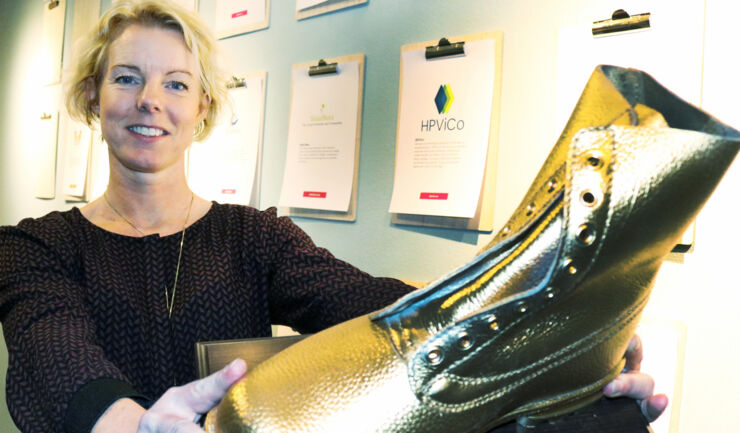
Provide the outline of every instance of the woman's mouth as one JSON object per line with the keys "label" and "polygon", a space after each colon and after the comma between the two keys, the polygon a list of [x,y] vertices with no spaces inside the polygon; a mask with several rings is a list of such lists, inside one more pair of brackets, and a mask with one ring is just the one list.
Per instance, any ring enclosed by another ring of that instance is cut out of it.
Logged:
{"label": "woman's mouth", "polygon": [[165,131],[159,128],[135,125],[136,126],[131,126],[127,128],[129,130],[137,134],[147,137],[156,137],[164,135],[168,135],[167,131]]}

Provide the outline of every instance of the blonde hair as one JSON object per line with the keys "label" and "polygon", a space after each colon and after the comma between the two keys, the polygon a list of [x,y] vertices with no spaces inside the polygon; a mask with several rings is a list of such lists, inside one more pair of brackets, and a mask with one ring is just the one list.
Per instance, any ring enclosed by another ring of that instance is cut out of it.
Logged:
{"label": "blonde hair", "polygon": [[[219,67],[216,41],[209,29],[197,15],[169,0],[117,0],[101,18],[96,26],[86,37],[81,40],[77,49],[79,54],[66,91],[66,105],[70,116],[91,126],[99,119],[94,107],[98,104],[99,90],[105,71],[110,44],[130,25],[137,24],[175,30],[182,34],[187,46],[197,59],[200,85],[209,102],[208,112],[194,134],[194,140],[201,140],[207,137],[214,127],[219,113],[228,102],[225,76]],[[90,80],[95,83],[96,98],[92,99],[88,96]]]}

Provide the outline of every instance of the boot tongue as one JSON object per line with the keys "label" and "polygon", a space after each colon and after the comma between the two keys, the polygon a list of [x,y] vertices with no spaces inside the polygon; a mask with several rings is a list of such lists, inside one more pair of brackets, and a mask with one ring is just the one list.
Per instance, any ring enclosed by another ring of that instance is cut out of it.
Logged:
{"label": "boot tongue", "polygon": [[636,104],[634,107],[634,112],[638,119],[637,125],[646,128],[667,128],[668,125],[664,117],[657,111],[643,104]]}

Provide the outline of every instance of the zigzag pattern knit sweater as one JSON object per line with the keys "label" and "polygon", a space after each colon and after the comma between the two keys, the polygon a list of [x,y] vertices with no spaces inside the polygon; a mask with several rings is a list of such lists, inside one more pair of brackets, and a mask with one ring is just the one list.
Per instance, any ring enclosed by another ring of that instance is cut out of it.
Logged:
{"label": "zigzag pattern knit sweater", "polygon": [[23,220],[17,227],[0,227],[0,315],[9,355],[7,379],[7,401],[14,420],[23,432],[88,432],[101,413],[116,399],[125,396],[141,400],[155,399],[173,384],[183,384],[196,378],[194,343],[198,341],[270,336],[272,324],[284,324],[303,332],[314,332],[387,305],[411,289],[398,280],[373,277],[332,256],[327,250],[316,247],[307,235],[287,218],[276,216],[275,208],[262,212],[247,207],[214,203],[209,213],[187,228],[172,319],[168,319],[164,290],[172,288],[181,234],[137,238],[110,233],[88,222],[77,208],[64,212],[53,212],[41,218]]}

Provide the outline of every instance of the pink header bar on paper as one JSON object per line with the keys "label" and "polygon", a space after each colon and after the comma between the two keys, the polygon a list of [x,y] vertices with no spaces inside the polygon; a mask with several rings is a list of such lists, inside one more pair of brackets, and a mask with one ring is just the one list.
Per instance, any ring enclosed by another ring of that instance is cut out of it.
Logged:
{"label": "pink header bar on paper", "polygon": [[448,193],[439,193],[424,192],[420,193],[420,199],[425,200],[447,200],[448,198]]}

